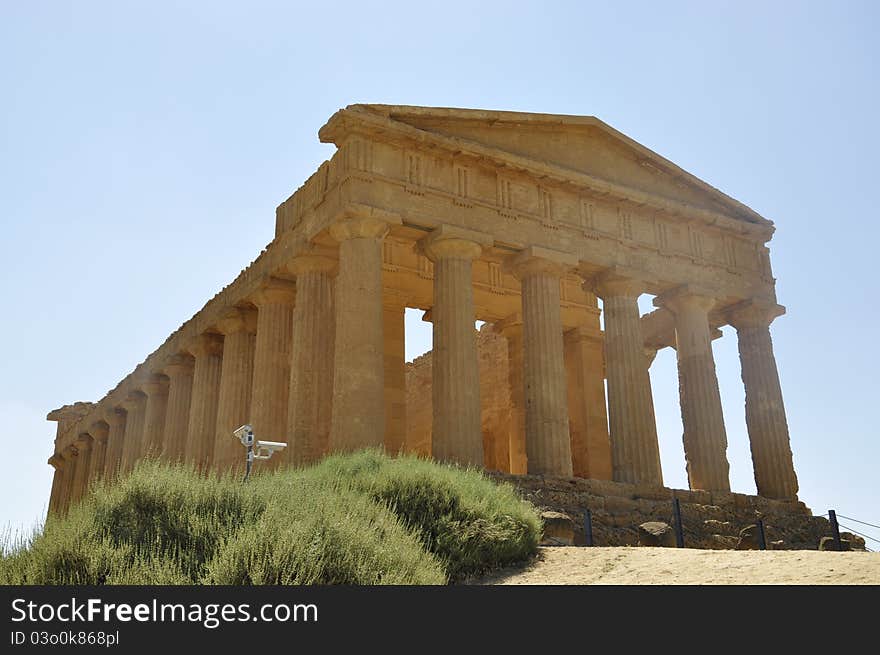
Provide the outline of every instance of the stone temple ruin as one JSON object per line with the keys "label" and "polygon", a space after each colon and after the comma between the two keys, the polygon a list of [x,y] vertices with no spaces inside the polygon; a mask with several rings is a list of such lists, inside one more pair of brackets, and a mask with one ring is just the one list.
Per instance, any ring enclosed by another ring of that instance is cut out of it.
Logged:
{"label": "stone temple ruin", "polygon": [[[785,309],[777,303],[767,244],[774,233],[773,223],[594,117],[381,105],[352,105],[333,114],[318,135],[338,149],[277,211],[275,237],[258,258],[98,402],[66,405],[47,416],[59,424],[50,463],[55,469],[49,513],[62,513],[82,496],[91,480],[129,470],[145,454],[191,462],[204,470],[242,467],[243,447],[230,435],[240,424],[251,423],[258,438],[289,442],[289,448],[271,463],[306,464],[327,453],[377,446],[485,468],[534,491],[536,480],[582,507],[588,506],[610,527],[625,528],[638,518],[662,516],[674,495],[688,508],[721,508],[722,514],[702,521],[753,520],[755,514],[814,520],[800,501],[769,326]],[[728,323],[737,331],[746,401],[745,410],[758,497],[730,493],[725,429],[711,343]],[[663,487],[649,371],[655,353],[668,346],[676,349],[689,491]],[[404,310],[419,307],[433,326],[433,351],[410,364],[404,360]],[[655,311],[640,316],[639,295],[654,294]]]}

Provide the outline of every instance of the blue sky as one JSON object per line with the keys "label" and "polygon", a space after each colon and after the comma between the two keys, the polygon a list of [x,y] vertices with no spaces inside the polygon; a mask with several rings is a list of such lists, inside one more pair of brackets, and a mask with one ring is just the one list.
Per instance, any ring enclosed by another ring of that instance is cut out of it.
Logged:
{"label": "blue sky", "polygon": [[[7,456],[0,459],[0,525],[29,526],[40,520],[48,497],[54,424],[44,421],[47,410],[77,400],[97,400],[256,256],[273,235],[274,210],[333,150],[317,141],[317,130],[336,109],[357,101],[594,115],[775,221],[778,230],[770,245],[779,299],[789,310],[772,328],[803,500],[819,514],[832,509],[878,524],[878,344],[878,216],[876,208],[878,85],[877,4],[869,2],[463,3],[119,2],[31,2],[0,7],[0,188],[3,249],[0,402]],[[728,328],[714,347],[729,437],[732,487],[754,493],[734,330]],[[661,351],[651,370],[665,479],[670,486],[686,486],[674,351]],[[429,325],[408,320],[409,356],[430,348]]]}

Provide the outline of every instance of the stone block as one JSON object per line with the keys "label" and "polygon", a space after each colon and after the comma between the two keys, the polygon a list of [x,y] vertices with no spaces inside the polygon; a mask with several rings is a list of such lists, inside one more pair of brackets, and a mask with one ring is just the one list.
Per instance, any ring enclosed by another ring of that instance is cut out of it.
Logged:
{"label": "stone block", "polygon": [[612,514],[625,514],[630,515],[634,513],[638,510],[639,506],[637,501],[617,496],[610,496],[605,498],[605,510]]}
{"label": "stone block", "polygon": [[676,547],[676,537],[673,529],[668,523],[657,521],[641,523],[638,528],[638,546],[664,547]]}
{"label": "stone block", "polygon": [[574,522],[570,516],[561,512],[549,511],[545,511],[541,513],[541,517],[543,524],[543,533],[540,545],[547,546],[570,546],[575,544],[575,529]]}
{"label": "stone block", "polygon": [[850,541],[846,539],[845,540],[841,534],[841,545],[839,549],[836,543],[834,537],[829,536],[825,536],[820,539],[818,550],[823,551],[851,551],[851,546]]}
{"label": "stone block", "polygon": [[743,528],[740,532],[739,538],[736,544],[736,550],[760,550],[760,534],[757,524],[752,524]]}

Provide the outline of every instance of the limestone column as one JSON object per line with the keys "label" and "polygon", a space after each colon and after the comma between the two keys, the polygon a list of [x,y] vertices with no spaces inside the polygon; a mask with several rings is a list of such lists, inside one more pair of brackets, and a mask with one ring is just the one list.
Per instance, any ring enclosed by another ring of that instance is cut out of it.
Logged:
{"label": "limestone column", "polygon": [[708,314],[716,302],[713,298],[692,291],[685,287],[656,298],[655,305],[668,308],[675,316],[676,346],[678,361],[680,400],[684,433],[683,438],[690,488],[715,491],[729,491],[729,464],[726,456],[727,440],[711,342]]}
{"label": "limestone column", "polygon": [[89,431],[94,440],[92,446],[89,477],[90,480],[97,480],[102,478],[104,473],[106,462],[106,457],[109,434],[109,425],[103,421],[98,421],[91,424]]}
{"label": "limestone column", "polygon": [[198,336],[188,350],[195,358],[193,377],[192,394],[187,435],[184,452],[184,460],[195,465],[200,470],[205,471],[211,466],[216,432],[220,383],[223,353],[223,336],[216,334],[205,333]]}
{"label": "limestone column", "polygon": [[127,412],[126,424],[119,469],[122,474],[130,472],[140,457],[143,444],[146,403],[146,395],[139,391],[132,391],[121,405]]}
{"label": "limestone column", "polygon": [[[256,439],[275,441],[284,441],[287,434],[287,406],[289,397],[290,361],[295,286],[293,282],[273,278],[251,299],[258,308],[250,423],[254,429]],[[287,457],[276,455],[270,460],[259,463],[260,469],[276,468]]]}
{"label": "limestone column", "polygon": [[64,480],[64,471],[65,461],[63,457],[60,453],[54,453],[48,460],[48,464],[52,466],[54,470],[51,490],[47,514],[47,518],[59,514],[62,499]]}
{"label": "limestone column", "polygon": [[509,417],[508,421],[510,472],[522,476],[528,472],[525,430],[525,404],[523,370],[523,327],[521,314],[517,313],[494,324],[493,329],[503,335],[507,341],[508,359],[508,381],[510,397]]}
{"label": "limestone column", "polygon": [[608,416],[614,481],[663,485],[655,417],[647,360],[644,353],[638,299],[643,290],[641,281],[607,271],[587,285],[603,300],[604,326],[604,346],[608,399]]}
{"label": "limestone column", "polygon": [[507,266],[521,282],[523,326],[523,372],[525,407],[525,431],[529,474],[571,477],[572,469],[566,372],[564,360],[563,337],[561,316],[560,279],[564,272],[577,266],[577,257],[568,254],[536,247],[530,247],[511,258]]}
{"label": "limestone column", "polygon": [[214,446],[214,468],[220,471],[243,469],[245,450],[240,441],[232,436],[235,429],[249,422],[252,391],[257,322],[256,312],[251,309],[235,308],[232,313],[218,323],[218,328],[224,335],[223,351]]}
{"label": "limestone column", "polygon": [[451,461],[464,465],[483,466],[483,453],[479,383],[479,364],[476,345],[475,314],[473,295],[473,261],[481,256],[484,247],[493,243],[490,236],[479,233],[443,225],[420,242],[421,249],[434,265],[432,321],[433,326],[432,373],[432,456],[439,461]]}
{"label": "limestone column", "polygon": [[288,267],[296,276],[297,301],[293,311],[293,321],[287,431],[288,447],[287,462],[298,467],[315,462],[328,452],[332,417],[335,323],[332,274],[336,266],[336,261],[328,257],[313,254],[299,257]]}
{"label": "limestone column", "polygon": [[146,395],[145,422],[142,450],[142,456],[157,457],[161,454],[164,429],[169,396],[169,380],[167,376],[157,374],[152,376],[142,384],[142,389]]}
{"label": "limestone column", "polygon": [[769,498],[790,499],[797,498],[798,483],[793,464],[787,421],[769,327],[772,321],[786,310],[781,306],[747,301],[734,307],[728,315],[729,322],[736,328],[745,394],[746,421],[749,437],[755,478],[758,494]]}
{"label": "limestone column", "polygon": [[90,482],[89,477],[93,438],[87,433],[81,433],[77,438],[75,443],[78,454],[76,470],[72,485],[72,498],[75,503],[81,501],[87,494]]}
{"label": "limestone column", "polygon": [[171,357],[163,370],[169,379],[169,390],[166,417],[161,447],[162,458],[171,461],[181,461],[184,457],[189,421],[193,382],[194,360],[189,354],[180,353]]}
{"label": "limestone column", "polygon": [[125,410],[119,407],[115,407],[106,412],[105,418],[109,428],[103,475],[104,479],[110,479],[115,478],[119,471],[121,461],[126,428],[127,416]]}
{"label": "limestone column", "polygon": [[62,455],[65,461],[64,469],[65,473],[62,488],[60,507],[61,514],[66,514],[72,506],[75,501],[74,496],[75,484],[75,480],[77,476],[77,461],[78,451],[74,445],[69,445],[62,451]]}
{"label": "limestone column", "polygon": [[397,455],[405,450],[406,433],[405,326],[405,299],[401,293],[387,290],[383,296],[384,363],[385,415],[386,428],[384,444],[386,452]]}
{"label": "limestone column", "polygon": [[568,392],[573,475],[582,478],[611,480],[613,468],[607,422],[604,375],[603,342],[601,335],[597,330],[584,327],[576,327],[564,333],[565,360],[568,379]]}
{"label": "limestone column", "polygon": [[331,225],[330,234],[339,244],[339,267],[336,282],[335,308],[334,383],[329,451],[352,451],[370,447],[383,447],[385,434],[383,310],[382,305],[382,242],[389,230],[389,225],[385,220],[369,217],[351,217]]}

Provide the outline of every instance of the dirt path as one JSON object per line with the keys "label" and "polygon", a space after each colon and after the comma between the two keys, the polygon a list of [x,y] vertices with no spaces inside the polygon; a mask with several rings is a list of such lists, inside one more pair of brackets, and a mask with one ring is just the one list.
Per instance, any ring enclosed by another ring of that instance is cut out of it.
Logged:
{"label": "dirt path", "polygon": [[545,547],[540,549],[539,559],[524,569],[507,570],[482,581],[481,584],[547,584],[552,585],[579,584],[880,584],[880,553],[849,552],[845,553],[809,551],[743,551],[620,547],[611,548]]}

